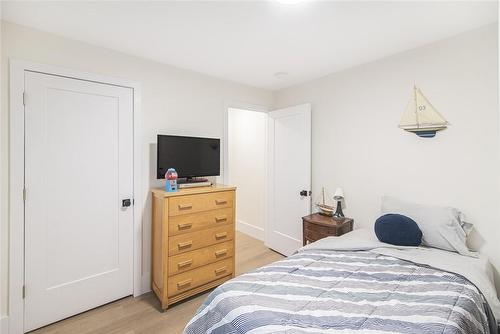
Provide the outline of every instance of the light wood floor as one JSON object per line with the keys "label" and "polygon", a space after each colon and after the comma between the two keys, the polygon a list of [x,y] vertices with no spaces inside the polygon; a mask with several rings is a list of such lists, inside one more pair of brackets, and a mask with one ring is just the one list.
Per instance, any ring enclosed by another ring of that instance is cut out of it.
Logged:
{"label": "light wood floor", "polygon": [[[32,332],[38,334],[60,334],[64,333],[79,334],[105,334],[133,334],[144,333],[153,334],[157,333],[168,334],[174,334],[181,333],[185,326],[208,295],[205,293],[174,305],[163,313],[160,310],[159,303],[153,293],[148,293],[137,298],[129,297],[120,300],[67,319]],[[260,241],[237,231],[236,238],[236,274],[238,275],[283,258],[283,256],[270,250]]]}

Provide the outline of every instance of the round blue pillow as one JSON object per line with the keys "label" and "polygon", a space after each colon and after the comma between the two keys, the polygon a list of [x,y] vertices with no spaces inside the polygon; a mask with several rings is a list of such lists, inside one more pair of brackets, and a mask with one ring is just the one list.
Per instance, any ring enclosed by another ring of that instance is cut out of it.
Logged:
{"label": "round blue pillow", "polygon": [[422,232],[414,220],[406,216],[398,214],[385,214],[377,219],[374,227],[377,238],[382,242],[395,245],[404,246],[420,246],[422,239]]}

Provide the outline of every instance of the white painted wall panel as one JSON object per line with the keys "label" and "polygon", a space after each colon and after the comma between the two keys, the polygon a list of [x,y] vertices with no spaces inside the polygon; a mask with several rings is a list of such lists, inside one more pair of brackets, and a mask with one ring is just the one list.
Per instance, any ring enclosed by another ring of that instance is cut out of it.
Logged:
{"label": "white painted wall panel", "polygon": [[[276,108],[308,102],[312,102],[313,198],[318,195],[323,185],[328,189],[343,188],[347,203],[346,215],[355,219],[355,227],[372,227],[380,212],[380,199],[382,195],[389,195],[420,203],[453,206],[461,209],[476,227],[472,242],[488,253],[497,269],[497,288],[499,288],[500,255],[498,241],[500,237],[499,147],[498,73],[498,32],[495,24],[442,41],[280,91],[275,96]],[[399,129],[398,124],[408,102],[414,82],[451,124],[448,129],[441,132],[433,139],[425,139]]]}

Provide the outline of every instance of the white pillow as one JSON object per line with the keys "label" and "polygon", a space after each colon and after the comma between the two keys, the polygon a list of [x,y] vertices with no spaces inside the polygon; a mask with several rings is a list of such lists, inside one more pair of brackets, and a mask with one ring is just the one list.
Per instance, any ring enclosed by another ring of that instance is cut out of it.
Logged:
{"label": "white pillow", "polygon": [[449,207],[437,207],[421,205],[402,201],[395,198],[384,196],[382,200],[381,210],[382,214],[392,213],[405,215],[411,218],[417,223],[423,234],[422,241],[422,245],[446,250],[461,253],[459,254],[477,257],[477,254],[469,250],[466,244],[467,237],[472,229],[472,225],[463,221],[463,215],[459,210]]}

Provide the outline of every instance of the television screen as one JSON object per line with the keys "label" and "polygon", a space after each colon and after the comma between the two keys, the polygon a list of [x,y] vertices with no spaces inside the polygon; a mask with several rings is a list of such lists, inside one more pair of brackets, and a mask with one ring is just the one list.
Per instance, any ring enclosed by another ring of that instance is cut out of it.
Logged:
{"label": "television screen", "polygon": [[220,175],[220,139],[164,135],[158,135],[157,140],[157,179],[163,179],[168,168],[175,168],[180,178],[207,176],[216,176]]}

